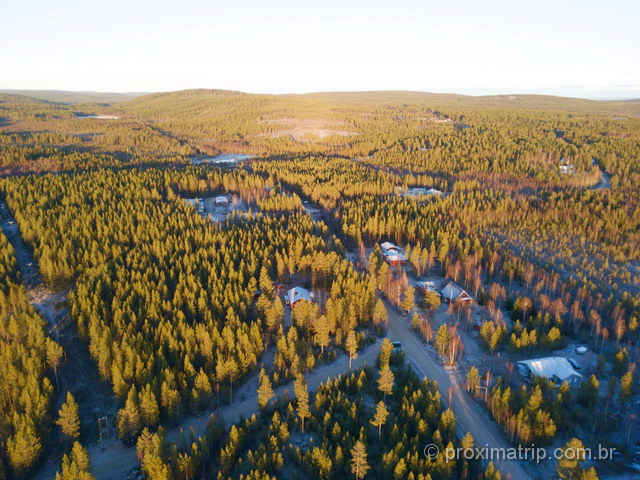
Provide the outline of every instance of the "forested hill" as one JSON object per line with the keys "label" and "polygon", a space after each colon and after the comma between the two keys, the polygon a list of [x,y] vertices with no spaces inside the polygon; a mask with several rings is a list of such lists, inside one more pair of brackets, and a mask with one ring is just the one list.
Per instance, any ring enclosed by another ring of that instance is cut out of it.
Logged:
{"label": "forested hill", "polygon": [[5,93],[21,95],[37,99],[66,104],[89,103],[113,103],[125,101],[140,95],[144,95],[144,93],[126,92],[128,93],[106,92],[81,91],[45,90],[22,90],[0,89],[0,93]]}
{"label": "forested hill", "polygon": [[[534,95],[507,95],[482,97],[397,91],[381,92],[333,92],[298,95],[251,94],[233,91],[198,89],[152,94],[113,104],[86,103],[69,105],[38,100],[24,96],[0,93],[0,158],[6,171],[39,171],[69,169],[84,165],[99,166],[139,163],[173,163],[186,161],[189,156],[232,152],[271,156],[309,154],[338,155],[405,172],[445,175],[472,174],[502,176],[495,180],[511,182],[514,176],[559,185],[593,186],[599,182],[601,168],[610,175],[613,186],[637,186],[640,166],[637,162],[640,126],[640,101],[608,102]],[[562,175],[562,168],[576,170],[570,175]]]}
{"label": "forested hill", "polygon": [[587,113],[640,114],[640,100],[614,101],[593,100],[545,95],[523,94],[475,96],[447,93],[437,93],[413,91],[318,92],[303,94],[284,94],[280,95],[254,94],[228,90],[210,89],[194,89],[180,91],[156,93],[138,96],[125,103],[134,108],[143,108],[152,105],[170,109],[178,104],[197,100],[211,106],[220,101],[228,101],[236,96],[251,103],[270,100],[273,104],[295,106],[302,112],[312,104],[319,102],[326,103],[327,109],[340,104],[377,105],[383,107],[402,107],[424,105],[444,107],[448,106],[510,108],[541,110],[555,110]]}
{"label": "forested hill", "polygon": [[181,102],[197,101],[211,103],[239,98],[252,102],[270,99],[275,103],[291,105],[296,103],[302,112],[309,102],[317,100],[334,104],[350,103],[361,104],[381,104],[407,106],[426,102],[430,105],[507,108],[518,108],[540,110],[562,110],[589,113],[613,113],[635,115],[640,114],[640,99],[613,101],[604,101],[546,95],[524,94],[474,96],[450,93],[437,93],[399,90],[348,92],[316,92],[304,94],[284,94],[280,95],[254,94],[230,90],[202,88],[176,91],[151,93],[139,92],[109,92],[85,91],[0,89],[0,94],[18,95],[44,101],[69,105],[89,103],[108,104],[127,103],[131,108],[162,107],[171,107]]}

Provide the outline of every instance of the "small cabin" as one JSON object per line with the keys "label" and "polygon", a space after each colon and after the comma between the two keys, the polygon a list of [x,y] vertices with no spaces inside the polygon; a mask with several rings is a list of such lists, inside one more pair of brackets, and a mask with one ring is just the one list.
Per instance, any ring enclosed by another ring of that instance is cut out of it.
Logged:
{"label": "small cabin", "polygon": [[402,253],[402,248],[390,242],[385,242],[379,245],[383,253],[388,252]]}
{"label": "small cabin", "polygon": [[407,259],[403,252],[402,248],[390,242],[385,242],[380,244],[383,260],[388,264],[392,266],[401,265],[406,263]]}
{"label": "small cabin", "polygon": [[299,301],[306,301],[313,302],[313,294],[307,290],[301,287],[294,287],[287,291],[285,300],[292,310]]}
{"label": "small cabin", "polygon": [[448,303],[459,301],[471,301],[472,298],[464,289],[453,282],[449,282],[440,292],[441,297]]}

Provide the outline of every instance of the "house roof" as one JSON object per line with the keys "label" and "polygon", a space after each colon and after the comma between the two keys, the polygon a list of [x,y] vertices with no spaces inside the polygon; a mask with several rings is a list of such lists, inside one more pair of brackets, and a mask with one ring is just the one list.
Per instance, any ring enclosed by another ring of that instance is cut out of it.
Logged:
{"label": "house roof", "polygon": [[520,361],[517,364],[527,365],[532,375],[541,376],[550,379],[556,378],[563,382],[573,376],[581,377],[583,376],[574,369],[565,357],[549,357]]}
{"label": "house roof", "polygon": [[400,193],[401,196],[414,196],[426,195],[424,196],[433,195],[443,195],[445,193],[432,187],[428,189],[425,187],[412,187],[407,189],[405,193]]}
{"label": "house roof", "polygon": [[401,261],[403,262],[407,260],[405,255],[404,254],[400,252],[391,251],[387,251],[382,253],[382,254],[384,258],[387,262],[396,262]]}
{"label": "house roof", "polygon": [[470,295],[463,289],[457,285],[453,282],[449,282],[441,291],[441,295],[451,300],[455,300],[460,299],[467,300],[471,299]]}
{"label": "house roof", "polygon": [[383,253],[387,252],[390,250],[394,250],[398,252],[402,252],[402,248],[390,242],[385,242],[381,244],[380,243],[381,250],[382,248]]}
{"label": "house roof", "polygon": [[214,200],[216,201],[214,202],[228,202],[228,198],[225,196],[216,196]]}
{"label": "house roof", "polygon": [[411,187],[413,188],[409,188],[406,192],[406,195],[411,196],[426,195],[428,190],[424,187]]}
{"label": "house roof", "polygon": [[294,287],[287,291],[287,297],[289,303],[294,303],[301,300],[313,301],[313,297],[309,291],[301,287]]}

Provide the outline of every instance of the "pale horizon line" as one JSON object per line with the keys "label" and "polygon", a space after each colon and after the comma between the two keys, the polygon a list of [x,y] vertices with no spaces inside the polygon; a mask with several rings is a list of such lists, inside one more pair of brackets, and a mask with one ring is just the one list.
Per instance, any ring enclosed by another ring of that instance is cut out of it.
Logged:
{"label": "pale horizon line", "polygon": [[[328,94],[335,93],[352,93],[399,92],[444,95],[453,95],[478,98],[500,96],[544,96],[595,101],[629,101],[640,100],[640,85],[626,85],[620,90],[633,89],[633,93],[629,95],[617,95],[613,92],[609,95],[593,96],[561,95],[557,90],[587,89],[587,86],[560,86],[547,89],[543,88],[533,88],[514,91],[495,89],[497,91],[490,93],[468,93],[468,91],[477,89],[471,87],[458,89],[450,91],[434,90],[398,89],[391,88],[387,89],[338,90],[316,90],[281,92],[251,91],[220,87],[192,87],[164,90],[137,91],[133,90],[107,90],[48,88],[18,88],[4,87],[0,88],[0,92],[4,93],[21,92],[50,92],[96,94],[134,95],[139,96],[163,93],[170,93],[194,90],[217,90],[234,92],[253,95],[271,95],[275,96],[298,95]],[[476,90],[494,90],[490,88],[484,89],[480,88]],[[555,93],[549,93],[544,90],[555,91]],[[594,90],[598,88],[593,86]]]}

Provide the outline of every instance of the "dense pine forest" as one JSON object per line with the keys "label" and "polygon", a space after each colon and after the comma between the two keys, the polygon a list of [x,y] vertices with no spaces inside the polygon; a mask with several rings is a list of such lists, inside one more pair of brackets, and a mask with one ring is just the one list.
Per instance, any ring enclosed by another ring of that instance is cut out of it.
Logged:
{"label": "dense pine forest", "polygon": [[[0,479],[174,479],[385,478],[406,479],[595,478],[628,473],[640,456],[638,363],[640,331],[640,108],[637,102],[603,102],[527,95],[480,97],[397,92],[255,95],[223,90],[192,90],[77,103],[0,92],[0,216]],[[619,452],[607,461],[560,459],[542,464],[445,458],[446,449],[482,444],[486,430],[503,446],[534,445],[551,450],[602,444]],[[523,376],[520,362],[542,357],[566,357],[577,364],[573,380]],[[72,381],[77,369],[109,393],[98,399]],[[464,291],[468,299],[447,297],[447,284]],[[423,451],[430,443],[441,452],[431,459]],[[389,241],[402,256],[388,256]]]}
{"label": "dense pine forest", "polygon": [[62,353],[60,346],[47,335],[44,322],[30,303],[26,289],[21,285],[14,250],[3,233],[0,237],[1,265],[0,290],[0,382],[3,386],[0,401],[0,444],[3,454],[0,458],[0,475],[9,479],[12,473],[21,476],[30,470],[42,454],[52,425],[51,406],[55,382],[54,373],[61,361]]}

